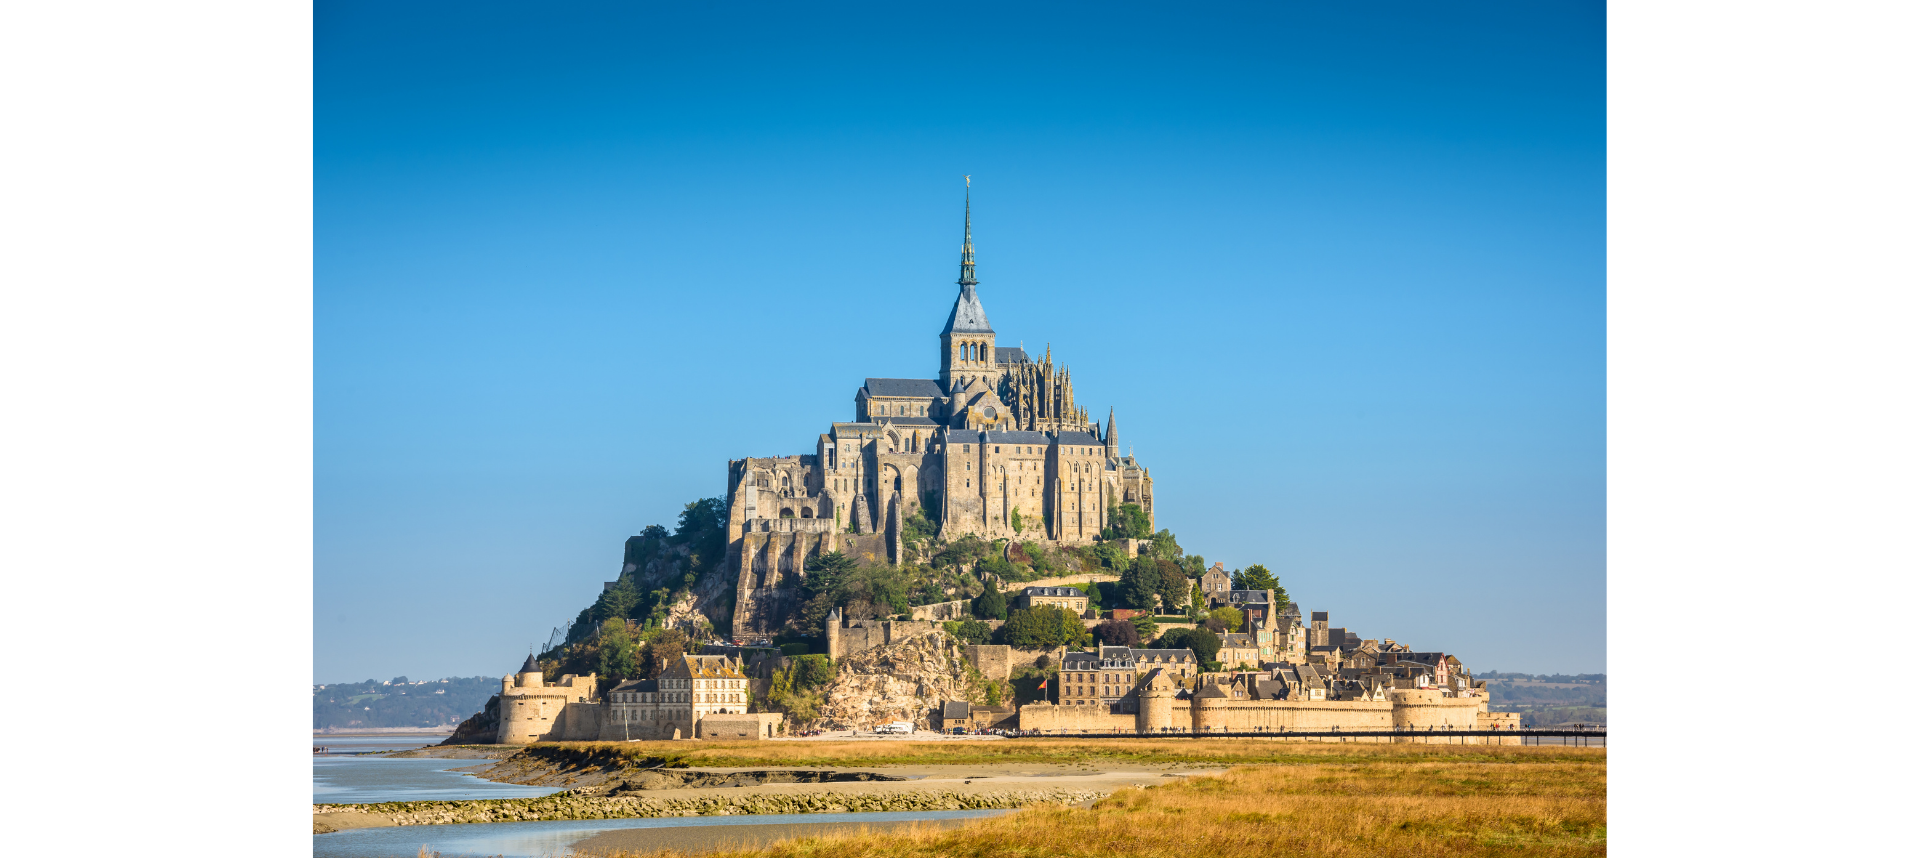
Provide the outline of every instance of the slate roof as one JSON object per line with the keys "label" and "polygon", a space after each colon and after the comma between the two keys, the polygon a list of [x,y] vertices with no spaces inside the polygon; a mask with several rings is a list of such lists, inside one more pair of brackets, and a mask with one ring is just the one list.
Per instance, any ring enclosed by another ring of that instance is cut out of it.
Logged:
{"label": "slate roof", "polygon": [[652,679],[629,679],[618,684],[609,691],[616,693],[654,692],[658,690],[658,680]]}
{"label": "slate roof", "polygon": [[1318,611],[1316,612],[1312,612],[1311,617],[1312,621],[1328,621],[1328,612]]}
{"label": "slate roof", "polygon": [[1238,601],[1252,603],[1264,603],[1268,602],[1269,591],[1263,590],[1230,590],[1229,595],[1230,601]]}
{"label": "slate roof", "polygon": [[535,672],[541,672],[537,664],[533,655],[529,654],[519,671],[520,673]]}
{"label": "slate roof", "polygon": [[1183,648],[1177,649],[1154,649],[1134,648],[1129,651],[1136,661],[1150,660],[1155,657],[1160,657],[1163,661],[1172,660],[1178,663],[1193,663],[1196,658],[1190,649]]}
{"label": "slate roof", "polygon": [[1065,445],[1088,446],[1101,446],[1102,442],[1093,435],[1083,432],[1061,432],[1057,439],[1058,443]]}
{"label": "slate roof", "polygon": [[1227,698],[1232,696],[1230,693],[1217,684],[1209,684],[1194,696],[1198,698]]}
{"label": "slate roof", "polygon": [[1049,444],[1051,440],[1047,433],[1026,431],[988,431],[982,443],[1019,444]]}
{"label": "slate roof", "polygon": [[963,285],[942,333],[994,333],[992,329],[973,285]]}
{"label": "slate roof", "polygon": [[945,395],[937,380],[923,379],[867,378],[863,388],[870,397],[915,397],[938,398]]}
{"label": "slate roof", "polygon": [[982,443],[981,438],[982,433],[974,430],[949,430],[946,434],[948,444],[965,443]]}
{"label": "slate roof", "polygon": [[1023,589],[1022,594],[1029,596],[1070,596],[1087,597],[1086,592],[1078,588],[1070,587],[1028,587]]}
{"label": "slate roof", "polygon": [[878,418],[881,423],[888,423],[905,426],[938,426],[943,424],[931,418],[916,416],[889,416],[883,415]]}
{"label": "slate roof", "polygon": [[1090,671],[1096,669],[1097,659],[1094,654],[1083,652],[1072,652],[1064,655],[1062,659],[1062,670],[1075,671]]}
{"label": "slate roof", "polygon": [[1254,635],[1243,633],[1225,633],[1220,636],[1222,640],[1222,648],[1229,648],[1244,649],[1258,646]]}
{"label": "slate roof", "polygon": [[995,360],[999,363],[1032,363],[1022,347],[995,347]]}
{"label": "slate roof", "polygon": [[970,715],[970,704],[965,701],[948,701],[943,705],[942,716],[944,720],[952,720],[967,719]]}

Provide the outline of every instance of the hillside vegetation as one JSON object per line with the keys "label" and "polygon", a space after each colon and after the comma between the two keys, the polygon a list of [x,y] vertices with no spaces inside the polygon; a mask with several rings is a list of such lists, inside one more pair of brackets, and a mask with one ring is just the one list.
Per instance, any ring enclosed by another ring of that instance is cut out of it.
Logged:
{"label": "hillside vegetation", "polygon": [[499,689],[499,677],[465,677],[413,682],[402,676],[387,681],[367,680],[362,682],[313,686],[314,729],[438,727],[456,724],[484,706]]}

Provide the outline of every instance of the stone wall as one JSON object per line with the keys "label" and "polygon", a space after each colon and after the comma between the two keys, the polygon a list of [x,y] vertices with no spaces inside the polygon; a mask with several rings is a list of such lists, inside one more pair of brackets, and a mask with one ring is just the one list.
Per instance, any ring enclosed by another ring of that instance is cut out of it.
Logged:
{"label": "stone wall", "polygon": [[784,718],[781,713],[756,713],[752,714],[709,714],[699,721],[697,737],[703,739],[766,739],[774,737],[779,730]]}
{"label": "stone wall", "polygon": [[938,622],[879,620],[842,620],[839,625],[828,629],[829,657],[834,661],[891,643],[917,637],[944,634],[944,629]]}
{"label": "stone wall", "polygon": [[1019,707],[1019,729],[1052,732],[1134,732],[1136,728],[1136,716],[1132,714],[1113,714],[1104,706],[1062,706],[1049,702],[1038,702]]}
{"label": "stone wall", "polygon": [[911,619],[918,621],[939,621],[962,620],[971,618],[970,600],[963,599],[920,606],[911,607]]}
{"label": "stone wall", "polygon": [[1004,645],[968,645],[965,649],[966,658],[988,681],[1008,681],[1011,673],[1011,647]]}

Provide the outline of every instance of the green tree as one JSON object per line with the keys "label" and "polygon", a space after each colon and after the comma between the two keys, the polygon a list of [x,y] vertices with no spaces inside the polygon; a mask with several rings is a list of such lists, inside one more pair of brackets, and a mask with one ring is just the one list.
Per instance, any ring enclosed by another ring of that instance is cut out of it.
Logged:
{"label": "green tree", "polygon": [[1018,507],[1011,509],[1010,518],[1010,524],[1016,534],[1022,533],[1024,529],[1023,521]]}
{"label": "green tree", "polygon": [[1080,589],[1087,594],[1089,600],[1089,604],[1097,609],[1102,603],[1102,592],[1097,582],[1088,581],[1082,584],[1075,585],[1077,589]]}
{"label": "green tree", "polygon": [[1148,558],[1136,558],[1120,573],[1120,597],[1125,606],[1151,611],[1155,609],[1162,582],[1156,565]]}
{"label": "green tree", "polygon": [[1153,560],[1160,580],[1158,591],[1164,611],[1170,614],[1179,609],[1184,605],[1193,583],[1177,563],[1162,559]]}
{"label": "green tree", "polygon": [[1150,640],[1159,632],[1159,627],[1152,615],[1138,615],[1131,618],[1130,621],[1137,631],[1140,640]]}
{"label": "green tree", "polygon": [[1246,590],[1266,590],[1279,588],[1279,583],[1274,575],[1263,565],[1255,564],[1233,574],[1232,579],[1232,585],[1235,589]]}
{"label": "green tree", "polygon": [[1102,533],[1103,539],[1148,539],[1154,536],[1149,518],[1139,504],[1128,503],[1117,506],[1110,506],[1108,512],[1109,525]]}
{"label": "green tree", "polygon": [[793,657],[789,659],[792,666],[792,683],[796,688],[807,689],[823,686],[832,680],[835,674],[835,669],[827,656],[815,654]]}
{"label": "green tree", "polygon": [[1071,612],[1057,607],[1043,605],[1010,612],[1006,623],[999,631],[1003,642],[1016,648],[1033,649],[1083,645],[1091,637],[1079,617]]}
{"label": "green tree", "polygon": [[674,662],[685,655],[690,641],[686,634],[677,629],[660,629],[647,644],[645,667],[648,679],[656,679]]}
{"label": "green tree", "polygon": [[972,610],[975,617],[982,619],[997,619],[1004,620],[1008,618],[1007,600],[999,590],[993,579],[989,578],[985,581],[985,591],[973,601]]}
{"label": "green tree", "polygon": [[609,618],[603,622],[599,637],[598,675],[609,685],[638,675],[637,646],[627,630],[627,621],[623,618]]}
{"label": "green tree", "polygon": [[985,644],[990,641],[992,634],[992,629],[984,622],[974,619],[943,622],[943,628],[953,637],[957,640],[968,644]]}
{"label": "green tree", "polygon": [[1215,620],[1229,632],[1240,632],[1244,623],[1244,613],[1237,609],[1229,606],[1223,606],[1209,611],[1209,617]]}
{"label": "green tree", "polygon": [[1200,662],[1214,662],[1222,643],[1220,638],[1210,631],[1203,629],[1173,629],[1164,633],[1155,644],[1155,648],[1170,649],[1190,649]]}

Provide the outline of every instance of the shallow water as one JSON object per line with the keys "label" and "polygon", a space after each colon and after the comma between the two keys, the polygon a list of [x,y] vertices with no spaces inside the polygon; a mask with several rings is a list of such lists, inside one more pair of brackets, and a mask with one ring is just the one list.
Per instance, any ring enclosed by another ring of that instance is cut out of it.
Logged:
{"label": "shallow water", "polygon": [[392,827],[354,830],[313,836],[315,858],[416,858],[422,847],[441,858],[481,858],[486,855],[507,858],[541,858],[571,855],[571,844],[606,831],[647,828],[829,822],[840,823],[981,818],[1009,812],[1004,810],[939,811],[716,816],[572,821],[573,820]]}
{"label": "shallow water", "polygon": [[438,744],[451,734],[388,734],[384,735],[314,735],[311,745],[316,749],[323,747],[334,753],[355,753],[373,751],[409,750]]}
{"label": "shallow water", "polygon": [[469,774],[449,770],[488,764],[484,759],[394,758],[372,756],[316,756],[313,760],[313,802],[318,803],[371,803],[375,802],[522,798],[548,795],[561,789],[491,782]]}

